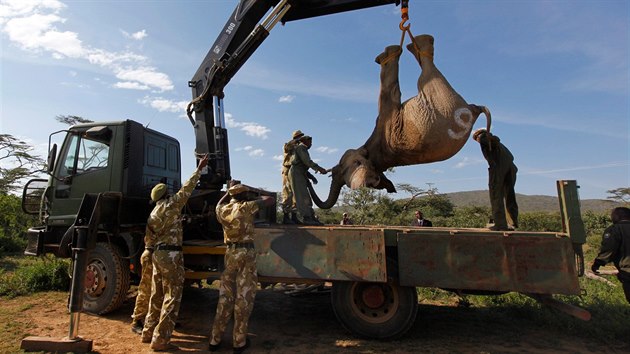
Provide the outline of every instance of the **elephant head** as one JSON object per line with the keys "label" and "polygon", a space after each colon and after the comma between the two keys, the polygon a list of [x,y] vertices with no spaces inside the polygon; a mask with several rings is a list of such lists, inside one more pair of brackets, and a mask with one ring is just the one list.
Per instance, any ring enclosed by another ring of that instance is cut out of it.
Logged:
{"label": "elephant head", "polygon": [[332,170],[332,180],[329,194],[326,201],[322,201],[316,194],[314,190],[310,188],[313,201],[320,209],[329,209],[335,204],[339,196],[341,189],[344,185],[352,189],[364,187],[379,189],[386,189],[391,193],[396,191],[392,182],[385,176],[383,172],[378,170],[369,158],[368,150],[363,147],[356,149],[348,149],[342,156],[339,162]]}

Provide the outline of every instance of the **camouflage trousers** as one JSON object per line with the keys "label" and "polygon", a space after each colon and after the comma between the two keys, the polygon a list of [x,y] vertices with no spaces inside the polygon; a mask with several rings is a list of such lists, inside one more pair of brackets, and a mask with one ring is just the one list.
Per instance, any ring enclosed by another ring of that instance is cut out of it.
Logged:
{"label": "camouflage trousers", "polygon": [[234,315],[233,338],[233,347],[240,347],[245,345],[247,336],[248,322],[251,313],[253,309],[255,296],[257,288],[256,253],[255,249],[251,249],[231,246],[226,250],[225,259],[225,269],[222,274],[220,280],[219,299],[212,329],[210,344],[216,344],[220,343],[224,332],[233,314]]}
{"label": "camouflage trousers", "polygon": [[152,275],[153,271],[152,256],[152,251],[145,249],[140,258],[141,268],[141,279],[138,287],[136,300],[132,318],[135,321],[144,321],[148,312],[149,302],[151,294]]}
{"label": "camouflage trousers", "polygon": [[152,257],[153,265],[151,296],[149,304],[149,309],[144,326],[142,337],[145,341],[152,337],[151,342],[162,344],[168,343],[174,328],[180,307],[185,273],[183,263],[183,253],[179,251],[155,250]]}
{"label": "camouflage trousers", "polygon": [[294,200],[294,196],[291,187],[288,174],[288,169],[283,167],[282,176],[282,192],[281,206],[283,213],[288,213],[295,212],[296,208]]}

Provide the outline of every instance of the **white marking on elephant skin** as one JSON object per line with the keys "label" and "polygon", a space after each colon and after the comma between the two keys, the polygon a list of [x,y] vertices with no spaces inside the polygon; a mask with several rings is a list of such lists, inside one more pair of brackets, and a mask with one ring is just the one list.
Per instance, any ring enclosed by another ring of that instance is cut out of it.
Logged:
{"label": "white marking on elephant skin", "polygon": [[458,108],[454,113],[454,120],[457,125],[463,129],[459,132],[455,132],[450,127],[448,130],[449,137],[456,140],[459,140],[466,137],[471,128],[472,122],[472,115],[471,111],[467,108]]}
{"label": "white marking on elephant skin", "polygon": [[432,122],[436,120],[435,111],[431,106],[422,90],[419,94],[409,99],[404,106],[404,115],[405,121],[411,121],[419,131],[426,131],[427,125],[428,122]]}

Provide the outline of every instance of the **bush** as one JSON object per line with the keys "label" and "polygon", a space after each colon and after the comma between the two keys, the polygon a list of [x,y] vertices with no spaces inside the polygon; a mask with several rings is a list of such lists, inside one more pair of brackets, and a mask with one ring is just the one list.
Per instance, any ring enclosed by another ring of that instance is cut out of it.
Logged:
{"label": "bush", "polygon": [[23,295],[34,292],[53,290],[68,290],[70,285],[69,266],[69,261],[65,259],[60,259],[53,256],[48,256],[36,260],[32,263],[27,265],[18,267],[14,272],[6,272],[0,268],[0,296],[6,296],[13,297]]}
{"label": "bush", "polygon": [[0,254],[7,253],[18,252],[23,251],[26,246],[26,239],[25,235],[28,228],[36,224],[36,218],[30,215],[25,214],[21,209],[21,200],[17,196],[0,193]]}
{"label": "bush", "polygon": [[561,217],[559,212],[529,212],[527,213],[523,213],[519,215],[519,230],[524,231],[553,232],[557,232],[562,231],[562,224]]}

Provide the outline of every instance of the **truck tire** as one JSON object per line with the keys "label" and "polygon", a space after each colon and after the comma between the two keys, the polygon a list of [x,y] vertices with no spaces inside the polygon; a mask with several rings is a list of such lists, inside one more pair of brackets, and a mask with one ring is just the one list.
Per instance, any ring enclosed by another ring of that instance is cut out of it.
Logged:
{"label": "truck tire", "polygon": [[332,290],[332,304],[336,317],[346,329],[360,336],[372,339],[389,340],[398,338],[405,334],[413,325],[416,317],[418,305],[416,287],[402,287],[395,283],[334,282]]}
{"label": "truck tire", "polygon": [[98,242],[89,255],[85,278],[85,290],[83,302],[83,309],[87,312],[100,315],[108,313],[120,307],[125,299],[130,285],[130,277],[128,260],[122,258],[121,253],[118,247],[109,243]]}

